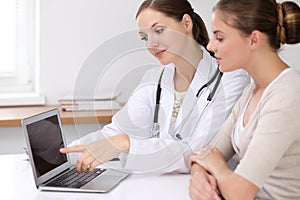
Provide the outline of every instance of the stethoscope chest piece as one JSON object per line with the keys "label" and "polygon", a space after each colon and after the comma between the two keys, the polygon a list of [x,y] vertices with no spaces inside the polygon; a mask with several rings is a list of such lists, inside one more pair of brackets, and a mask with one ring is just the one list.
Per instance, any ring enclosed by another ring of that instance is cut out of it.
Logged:
{"label": "stethoscope chest piece", "polygon": [[157,137],[158,139],[160,131],[160,127],[159,123],[155,122],[157,123],[153,123],[151,129],[151,136],[150,137],[152,138]]}

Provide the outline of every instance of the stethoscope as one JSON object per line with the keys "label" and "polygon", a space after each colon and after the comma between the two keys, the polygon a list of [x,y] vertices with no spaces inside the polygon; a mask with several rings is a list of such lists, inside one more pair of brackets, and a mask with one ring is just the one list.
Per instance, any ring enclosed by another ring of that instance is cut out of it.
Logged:
{"label": "stethoscope", "polygon": [[[164,68],[161,73],[159,79],[156,92],[156,101],[154,114],[153,123],[151,129],[151,138],[156,137],[158,138],[160,133],[160,126],[158,122],[159,109],[160,105],[161,91],[161,82],[164,71],[165,68]],[[217,89],[220,84],[221,79],[223,74],[218,68],[211,79],[201,87],[200,88],[197,93],[196,96],[197,99],[199,99],[199,97],[204,88],[206,88],[209,86],[216,80],[216,82],[212,90],[209,94],[207,98],[207,101],[210,102],[214,96]],[[178,132],[175,136],[177,140],[182,140],[182,138],[180,134]]]}

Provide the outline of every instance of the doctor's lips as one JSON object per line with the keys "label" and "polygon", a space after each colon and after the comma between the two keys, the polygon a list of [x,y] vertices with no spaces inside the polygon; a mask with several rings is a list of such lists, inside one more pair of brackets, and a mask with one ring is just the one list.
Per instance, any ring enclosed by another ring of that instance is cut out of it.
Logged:
{"label": "doctor's lips", "polygon": [[161,57],[166,50],[159,50],[161,51],[157,51],[155,54],[155,56],[159,58],[160,57]]}

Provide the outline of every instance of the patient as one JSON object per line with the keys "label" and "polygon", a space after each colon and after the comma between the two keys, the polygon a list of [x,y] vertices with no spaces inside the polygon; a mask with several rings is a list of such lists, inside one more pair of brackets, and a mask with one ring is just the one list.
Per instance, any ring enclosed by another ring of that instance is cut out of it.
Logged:
{"label": "patient", "polygon": [[[220,136],[216,141],[215,147],[203,149],[191,156],[192,170],[192,176],[189,188],[191,199],[221,199],[215,191],[217,187],[224,198],[232,200],[237,199],[300,199],[300,122],[299,118],[300,108],[300,74],[281,59],[278,54],[281,44],[297,44],[300,40],[300,8],[296,3],[290,2],[277,3],[273,0],[220,0],[213,10],[212,23],[213,37],[208,45],[208,49],[214,52],[220,66],[220,70],[224,72],[242,68],[246,70],[254,81],[247,87],[220,132]],[[225,162],[236,153],[240,157],[240,162],[234,171],[230,170]]]}

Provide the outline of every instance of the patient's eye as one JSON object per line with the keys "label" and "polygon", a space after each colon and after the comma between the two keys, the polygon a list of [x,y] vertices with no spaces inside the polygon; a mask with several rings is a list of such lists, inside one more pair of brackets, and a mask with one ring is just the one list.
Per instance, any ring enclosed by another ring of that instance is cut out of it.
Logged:
{"label": "patient's eye", "polygon": [[224,38],[223,34],[219,33],[218,33],[216,34],[215,35],[215,39],[220,42],[221,42],[225,39]]}
{"label": "patient's eye", "polygon": [[219,40],[217,41],[222,42],[224,39],[220,37],[217,37],[216,40]]}

